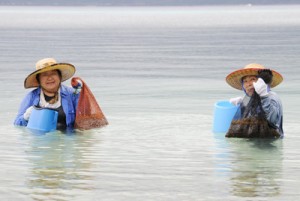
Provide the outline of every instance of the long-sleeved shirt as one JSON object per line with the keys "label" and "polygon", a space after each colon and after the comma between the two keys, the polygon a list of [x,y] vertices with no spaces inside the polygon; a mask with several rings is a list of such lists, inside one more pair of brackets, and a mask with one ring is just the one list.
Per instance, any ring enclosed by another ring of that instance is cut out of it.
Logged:
{"label": "long-sleeved shirt", "polygon": [[284,136],[283,127],[283,112],[281,100],[275,92],[270,91],[267,96],[261,97],[261,99],[262,107],[266,115],[266,117],[269,123],[278,131],[282,138]]}
{"label": "long-sleeved shirt", "polygon": [[[62,108],[66,116],[66,123],[67,129],[73,129],[76,115],[76,110],[78,103],[79,98],[79,94],[75,94],[74,92],[75,90],[71,87],[61,85],[60,90]],[[37,106],[39,105],[41,89],[40,87],[37,88],[28,93],[22,101],[16,118],[14,122],[14,125],[25,126],[27,126],[28,121],[25,120],[23,116],[27,109],[28,108],[32,106]]]}

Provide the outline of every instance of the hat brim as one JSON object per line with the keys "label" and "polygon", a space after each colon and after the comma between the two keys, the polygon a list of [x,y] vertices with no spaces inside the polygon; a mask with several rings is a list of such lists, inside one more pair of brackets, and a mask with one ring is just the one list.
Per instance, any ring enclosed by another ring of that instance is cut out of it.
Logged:
{"label": "hat brim", "polygon": [[27,88],[38,87],[39,85],[39,84],[36,78],[36,75],[41,73],[53,70],[60,70],[62,78],[61,82],[62,82],[72,77],[76,71],[74,66],[72,64],[64,63],[57,63],[52,65],[51,65],[41,69],[35,71],[29,75],[27,77],[24,82],[24,87]]}
{"label": "hat brim", "polygon": [[[242,90],[242,84],[241,79],[245,76],[253,75],[257,76],[258,75],[258,71],[262,69],[254,68],[246,68],[248,69],[243,68],[245,69],[240,69],[233,72],[229,74],[226,78],[226,82],[231,86],[239,90]],[[283,80],[283,76],[274,70],[271,70],[273,74],[272,82],[270,85],[271,88],[275,87],[280,84]]]}

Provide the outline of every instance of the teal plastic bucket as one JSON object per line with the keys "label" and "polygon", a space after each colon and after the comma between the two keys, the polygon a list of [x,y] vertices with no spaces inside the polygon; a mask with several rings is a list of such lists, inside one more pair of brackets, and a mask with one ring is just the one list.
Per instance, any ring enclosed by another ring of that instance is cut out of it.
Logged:
{"label": "teal plastic bucket", "polygon": [[34,107],[31,113],[27,126],[30,129],[32,129],[44,132],[48,132],[56,130],[57,125],[58,113],[55,109],[47,108],[40,108]]}
{"label": "teal plastic bucket", "polygon": [[236,106],[232,104],[228,101],[227,100],[223,100],[215,103],[214,112],[213,131],[213,132],[218,133],[226,133],[228,130],[230,126],[232,120],[239,106]]}

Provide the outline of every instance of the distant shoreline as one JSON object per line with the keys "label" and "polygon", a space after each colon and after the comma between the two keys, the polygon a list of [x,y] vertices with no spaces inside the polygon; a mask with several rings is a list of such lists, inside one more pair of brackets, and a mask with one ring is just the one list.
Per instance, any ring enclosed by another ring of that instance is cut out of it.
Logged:
{"label": "distant shoreline", "polygon": [[268,3],[250,4],[252,3],[246,4],[100,4],[102,3],[94,4],[54,4],[56,3],[50,4],[41,4],[21,3],[1,3],[0,1],[0,6],[50,6],[69,7],[67,6],[80,7],[182,7],[205,6],[250,6],[248,7],[255,6],[285,6],[300,5],[300,1],[299,3]]}

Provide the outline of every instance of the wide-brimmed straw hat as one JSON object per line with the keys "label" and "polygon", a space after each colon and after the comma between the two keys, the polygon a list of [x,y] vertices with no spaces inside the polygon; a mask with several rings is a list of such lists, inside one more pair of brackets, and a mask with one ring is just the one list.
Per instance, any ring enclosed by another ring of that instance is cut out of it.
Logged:
{"label": "wide-brimmed straw hat", "polygon": [[70,78],[74,75],[75,71],[75,67],[71,64],[67,63],[57,63],[55,59],[51,58],[44,58],[46,59],[39,60],[36,64],[36,71],[35,71],[29,75],[27,77],[24,82],[24,86],[25,88],[38,87],[39,85],[37,78],[36,80],[36,75],[47,71],[55,70],[59,70],[61,73],[62,78],[61,80],[62,82]]}
{"label": "wide-brimmed straw hat", "polygon": [[[231,86],[234,88],[241,90],[242,90],[242,79],[244,76],[255,75],[255,76],[258,75],[258,71],[262,69],[266,69],[263,65],[254,63],[253,63],[246,65],[244,68],[237,70],[229,74],[226,78],[226,82]],[[272,71],[273,77],[272,81],[270,85],[271,88],[276,86],[282,82],[283,80],[283,79],[282,75],[275,71],[270,69]]]}

